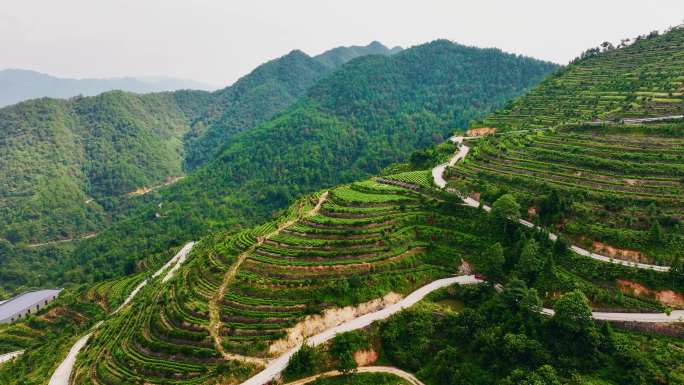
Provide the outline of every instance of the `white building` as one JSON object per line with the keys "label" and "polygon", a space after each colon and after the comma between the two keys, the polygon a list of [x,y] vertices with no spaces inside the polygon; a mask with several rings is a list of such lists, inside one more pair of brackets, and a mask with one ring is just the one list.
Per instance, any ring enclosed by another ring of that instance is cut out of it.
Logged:
{"label": "white building", "polygon": [[37,312],[46,306],[58,296],[62,289],[48,289],[44,290],[32,291],[21,294],[6,301],[0,303],[0,324],[13,322],[26,317]]}

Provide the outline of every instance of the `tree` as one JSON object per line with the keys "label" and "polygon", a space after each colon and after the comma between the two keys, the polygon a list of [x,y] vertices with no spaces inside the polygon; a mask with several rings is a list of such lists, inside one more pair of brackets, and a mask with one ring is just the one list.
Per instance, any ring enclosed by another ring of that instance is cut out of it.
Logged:
{"label": "tree", "polygon": [[510,309],[528,316],[531,315],[537,315],[541,310],[542,303],[535,288],[528,288],[525,282],[517,278],[513,278],[507,284],[502,294],[502,298],[504,302]]}
{"label": "tree", "polygon": [[581,291],[575,290],[564,295],[555,303],[554,307],[555,313],[551,321],[552,325],[554,325],[558,334],[556,341],[556,349],[560,352],[570,352],[583,360],[592,361],[596,360],[601,338],[594,324],[592,317],[592,312],[586,297]]}
{"label": "tree", "polygon": [[578,333],[593,328],[594,324],[592,318],[592,312],[588,300],[584,294],[580,290],[575,290],[564,295],[555,303],[554,307],[555,313],[552,320],[560,327],[566,331],[573,333]]}
{"label": "tree", "polygon": [[554,223],[560,222],[569,211],[571,206],[571,202],[565,195],[561,195],[557,189],[552,188],[549,193],[539,204],[539,216],[540,220],[543,225],[550,225]]}
{"label": "tree", "polygon": [[486,374],[478,366],[463,359],[456,348],[452,346],[448,347],[438,352],[435,358],[434,370],[433,377],[436,385],[475,385],[485,382]]}
{"label": "tree", "polygon": [[488,278],[494,281],[500,281],[503,277],[503,266],[505,262],[504,250],[500,243],[495,243],[481,253],[478,265],[478,269]]}
{"label": "tree", "polygon": [[510,375],[501,382],[502,385],[560,385],[561,383],[555,369],[549,365],[544,365],[531,372],[518,369],[513,370]]}
{"label": "tree", "polygon": [[663,238],[663,236],[662,229],[658,220],[653,220],[653,222],[650,231],[650,238],[651,242],[656,243],[656,244],[662,242]]}
{"label": "tree", "polygon": [[511,221],[516,222],[520,219],[520,206],[512,194],[504,194],[495,201],[492,207],[490,215],[493,226],[498,230],[506,231]]}
{"label": "tree", "polygon": [[293,378],[302,376],[316,372],[319,365],[319,357],[315,349],[306,343],[296,352],[295,352],[288,362],[287,368],[283,371],[286,378]]}
{"label": "tree", "polygon": [[673,282],[673,286],[680,287],[684,286],[684,262],[680,256],[675,256],[670,269],[669,274]]}
{"label": "tree", "polygon": [[521,277],[525,278],[530,281],[534,280],[542,270],[544,266],[544,259],[541,254],[540,247],[536,240],[530,238],[524,245],[520,257],[516,266],[516,270],[520,273]]}
{"label": "tree", "polygon": [[337,335],[332,342],[330,350],[331,355],[338,361],[338,370],[345,374],[352,372],[357,368],[357,364],[354,358],[354,354],[357,350],[366,349],[368,348],[369,344],[364,335],[357,331],[352,331]]}

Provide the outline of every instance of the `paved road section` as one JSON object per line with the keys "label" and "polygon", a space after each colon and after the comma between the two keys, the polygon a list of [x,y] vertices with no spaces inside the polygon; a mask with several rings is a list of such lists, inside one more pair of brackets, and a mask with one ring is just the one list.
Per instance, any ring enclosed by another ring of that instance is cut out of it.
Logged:
{"label": "paved road section", "polygon": [[[472,276],[457,276],[434,281],[416,290],[400,301],[381,310],[358,317],[322,332],[307,339],[306,343],[312,346],[316,346],[326,342],[338,334],[366,327],[372,323],[379,320],[385,319],[394,314],[413,305],[424,298],[428,294],[436,290],[456,284],[471,284],[483,282]],[[269,363],[265,369],[241,384],[243,385],[263,385],[277,378],[286,367],[291,356],[301,348],[302,344],[300,344]]]}
{"label": "paved road section", "polygon": [[[385,373],[392,374],[405,380],[414,385],[425,385],[412,374],[394,367],[384,366],[369,366],[365,367],[360,367],[355,371],[358,373]],[[304,385],[312,382],[322,377],[326,377],[339,376],[344,374],[338,371],[330,371],[285,384],[286,385]]]}
{"label": "paved road section", "polygon": [[[669,315],[665,313],[627,313],[605,312],[592,312],[592,316],[593,320],[611,321],[634,322],[647,323],[679,323],[684,322],[684,310],[677,310],[671,312]],[[554,309],[542,309],[543,314],[551,316],[555,314]]]}
{"label": "paved road section", "polygon": [[[91,329],[92,331],[78,340],[71,348],[67,356],[60,364],[52,376],[48,385],[69,385],[69,381],[77,356],[80,351],[86,344],[93,332],[97,330],[103,321],[99,322]],[[180,266],[196,242],[187,242],[177,254],[152,275],[151,279],[158,277],[165,271],[168,271],[161,282],[166,282]],[[133,300],[139,291],[148,283],[149,279],[145,279],[132,291],[126,299],[117,309],[112,312],[110,316],[117,313]]]}
{"label": "paved road section", "polygon": [[[179,252],[158,270],[150,277],[153,279],[157,277],[171,267],[163,279],[162,282],[168,281],[185,260],[195,243],[196,242],[188,242],[183,246]],[[139,284],[138,284],[125,300],[112,314],[113,315],[117,313],[128,304],[149,281],[149,279],[145,279]]]}
{"label": "paved road section", "polygon": [[48,385],[69,385],[69,380],[78,354],[85,345],[93,333],[91,332],[80,338],[72,347],[64,360],[60,364],[53,374]]}

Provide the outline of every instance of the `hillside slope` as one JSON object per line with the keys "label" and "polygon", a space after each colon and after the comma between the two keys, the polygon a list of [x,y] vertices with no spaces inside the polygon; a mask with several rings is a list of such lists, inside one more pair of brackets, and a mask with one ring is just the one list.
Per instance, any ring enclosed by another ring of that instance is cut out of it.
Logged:
{"label": "hillside slope", "polygon": [[[416,170],[340,185],[302,197],[271,221],[240,231],[215,231],[201,239],[170,281],[153,278],[121,312],[106,317],[90,316],[89,325],[102,318],[102,324],[88,331],[91,339],[79,354],[70,379],[72,384],[87,385],[241,383],[310,336],[325,336],[344,321],[354,320],[363,327],[363,315],[394,312],[401,297],[409,300],[420,286],[444,277],[470,284],[436,291],[419,304],[369,328],[343,334],[315,348],[305,348],[293,355],[285,375],[294,379],[334,369],[353,369],[355,352],[372,348],[387,363],[411,372],[427,384],[581,384],[646,383],[679,384],[684,378],[681,319],[670,318],[669,309],[684,309],[684,269],[680,263],[667,273],[593,259],[573,252],[565,241],[517,222],[525,213],[544,224],[568,207],[564,169],[573,168],[588,180],[584,188],[596,188],[583,196],[587,201],[609,190],[596,185],[617,185],[615,174],[626,171],[643,173],[648,183],[609,201],[616,207],[655,188],[654,198],[676,199],[671,176],[678,173],[681,145],[681,122],[646,125],[567,126],[557,130],[509,133],[468,142],[469,152],[449,141],[410,157],[410,163],[399,166]],[[401,68],[424,68],[410,49],[392,58],[371,57],[354,61],[312,89],[304,100],[263,125],[235,136],[240,145],[231,143],[219,157],[161,195],[151,213],[160,213],[159,222],[133,222],[110,237],[135,236],[135,228],[150,229],[162,222],[169,231],[189,221],[198,224],[191,207],[177,203],[187,194],[215,202],[209,209],[236,210],[239,200],[219,201],[193,186],[219,181],[223,172],[247,187],[261,169],[238,170],[242,156],[264,152],[264,168],[276,174],[291,172],[265,181],[259,188],[293,177],[304,189],[318,174],[286,158],[288,148],[293,148],[292,159],[326,164],[329,155],[341,168],[353,170],[358,154],[352,144],[378,149],[396,134],[412,141],[412,129],[402,133],[382,131],[384,124],[413,128],[432,140],[432,130],[400,123],[415,109],[435,123],[458,117],[435,108],[444,97],[419,87],[419,80],[395,96],[384,87],[402,83]],[[39,320],[0,328],[0,349],[28,349],[16,362],[0,368],[0,378],[9,384],[20,384],[28,378],[44,384],[68,348],[67,342],[87,334],[83,326],[63,332],[41,333],[35,329],[50,321],[46,313]],[[495,201],[489,210],[464,203],[458,191],[436,187],[433,169],[444,170],[442,153],[461,157],[450,183],[493,183],[479,198]],[[99,284],[83,292],[97,298],[103,309],[116,307],[140,278],[150,275],[148,266],[140,274]],[[544,200],[545,215],[537,217],[521,191],[543,184],[560,186]],[[628,315],[620,319],[650,319],[654,314],[675,324],[608,323],[598,314]],[[450,58],[464,52],[443,41],[418,48]],[[381,72],[393,80],[364,88],[343,87],[364,74],[376,80]],[[510,184],[499,184],[506,178],[484,180],[488,169],[515,168]],[[425,55],[439,70],[423,77],[441,83],[451,75],[433,55]],[[403,92],[410,89],[423,108],[405,103]],[[374,65],[353,77],[347,73],[379,61],[384,65],[374,73]],[[340,92],[332,96],[319,87],[339,82]],[[332,145],[304,148],[327,140],[334,135],[341,151]],[[373,118],[359,119],[369,109],[383,124],[375,127]],[[259,141],[274,140],[273,146],[248,147]],[[164,209],[170,205],[182,208],[178,215]],[[375,115],[378,105],[384,111],[395,105],[386,115]],[[294,191],[286,183],[278,194]],[[259,199],[258,191],[251,191],[247,199]],[[490,283],[478,286],[478,276]]]}
{"label": "hillside slope", "polygon": [[562,123],[578,123],[596,120],[613,120],[632,117],[655,117],[671,115],[684,115],[684,29],[679,28],[662,35],[651,35],[641,38],[625,48],[609,49],[601,53],[598,49],[588,50],[583,57],[547,79],[532,91],[508,104],[505,108],[486,118],[481,125],[506,129],[516,129],[553,126]]}
{"label": "hillside slope", "polygon": [[198,113],[193,106],[182,106],[184,98],[201,99],[208,95],[199,91],[188,91],[184,93],[139,95],[120,92],[112,92],[93,97],[68,100],[40,99],[18,104],[0,110],[0,200],[0,236],[14,243],[25,241],[32,242],[63,238],[98,230],[106,219],[108,199],[119,197],[140,187],[160,183],[166,178],[183,174],[181,140],[191,116]]}
{"label": "hillside slope", "polygon": [[[451,185],[489,204],[508,192],[515,194],[529,220],[542,223],[594,252],[629,261],[669,265],[684,257],[684,231],[681,222],[684,217],[684,118],[677,115],[684,115],[684,29],[680,28],[663,35],[643,39],[628,47],[593,55],[574,64],[548,79],[509,106],[487,118],[484,123],[502,129],[530,129],[561,124],[557,129],[489,137],[475,146],[470,160],[451,171]],[[664,121],[648,121],[649,118],[668,118]]]}
{"label": "hillside slope", "polygon": [[114,275],[129,266],[143,254],[151,254],[218,229],[235,229],[267,219],[297,197],[325,186],[348,182],[377,172],[386,165],[405,159],[412,151],[439,143],[454,129],[466,126],[469,120],[480,117],[537,82],[556,65],[491,50],[464,47],[444,40],[408,49],[391,57],[369,56],[353,60],[312,88],[303,99],[271,120],[251,130],[235,135],[231,142],[217,158],[158,195],[146,196],[150,203],[100,235],[83,243],[76,252],[73,268],[82,271],[99,271],[104,259],[113,267],[107,272]]}

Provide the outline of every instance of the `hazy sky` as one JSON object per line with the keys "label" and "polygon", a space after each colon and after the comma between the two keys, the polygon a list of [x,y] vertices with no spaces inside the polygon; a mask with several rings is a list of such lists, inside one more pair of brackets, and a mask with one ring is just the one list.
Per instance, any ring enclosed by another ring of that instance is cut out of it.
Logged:
{"label": "hazy sky", "polygon": [[406,47],[441,38],[475,46],[494,47],[564,64],[587,48],[606,40],[613,41],[682,23],[684,19],[684,0],[633,0],[516,0],[268,0],[0,0],[0,68],[25,68],[66,77],[163,76],[189,78],[220,86],[230,84],[262,62],[283,55],[296,47],[312,55],[340,45],[365,44],[376,39],[389,46],[399,45]]}

